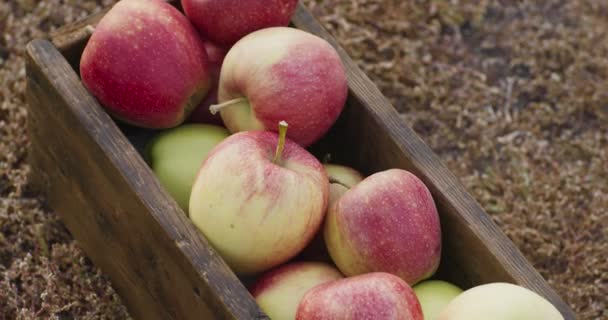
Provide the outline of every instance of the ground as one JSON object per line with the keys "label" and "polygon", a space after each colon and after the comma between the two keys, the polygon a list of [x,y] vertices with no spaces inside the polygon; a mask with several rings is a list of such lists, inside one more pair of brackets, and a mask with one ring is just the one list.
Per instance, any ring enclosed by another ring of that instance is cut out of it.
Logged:
{"label": "ground", "polygon": [[[608,316],[608,145],[608,2],[601,0],[447,1],[388,0],[308,1],[304,1],[403,115],[403,119],[433,148],[525,255],[582,319],[604,319]],[[27,114],[24,104],[24,46],[30,39],[42,37],[57,27],[81,18],[115,1],[3,0],[0,4],[0,168],[0,319],[128,319],[128,314],[106,279],[86,258],[52,211],[41,206],[42,201],[28,190],[26,179],[28,168],[25,162],[27,141],[25,126]]]}

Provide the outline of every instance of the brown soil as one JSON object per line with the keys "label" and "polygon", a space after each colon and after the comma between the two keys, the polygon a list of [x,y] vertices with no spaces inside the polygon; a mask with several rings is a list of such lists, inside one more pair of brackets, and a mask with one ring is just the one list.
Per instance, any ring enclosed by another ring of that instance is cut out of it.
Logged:
{"label": "brown soil", "polygon": [[[596,0],[452,1],[351,0],[318,1],[306,0],[307,4],[401,112],[406,123],[413,127],[442,158],[555,289],[570,303],[582,319],[608,319],[608,150],[608,2]],[[44,37],[50,30],[83,17],[114,1],[5,0],[0,3],[0,176],[0,319],[122,319],[129,317],[107,280],[85,257],[52,211],[42,207],[36,195],[29,192],[25,178],[27,173],[24,92],[24,45],[32,38]]]}

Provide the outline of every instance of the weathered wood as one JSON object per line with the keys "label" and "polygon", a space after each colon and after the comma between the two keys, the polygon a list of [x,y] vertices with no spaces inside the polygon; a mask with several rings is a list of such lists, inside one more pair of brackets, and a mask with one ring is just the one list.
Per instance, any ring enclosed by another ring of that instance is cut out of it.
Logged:
{"label": "weathered wood", "polygon": [[[213,313],[218,317],[249,319],[262,315],[246,291],[168,196],[132,146],[140,148],[152,134],[147,130],[122,126],[122,134],[88,93],[63,60],[60,72],[52,64],[61,59],[47,43],[36,42],[29,46],[30,55],[37,54],[30,64],[33,68],[29,88],[32,141],[31,161],[40,187],[48,193],[50,203],[62,216],[68,227],[93,261],[109,274],[132,313],[143,319],[162,318],[188,318],[187,312]],[[297,27],[327,39],[339,52],[347,69],[350,89],[348,103],[339,120],[324,139],[311,148],[318,157],[331,153],[333,161],[352,166],[368,174],[390,168],[403,168],[414,172],[427,184],[437,203],[441,217],[443,241],[442,263],[436,276],[467,287],[489,282],[506,281],[528,287],[549,299],[562,313],[566,319],[576,319],[573,312],[538,273],[426,144],[402,121],[393,107],[377,88],[303,6],[299,5],[292,23]],[[51,39],[74,69],[78,70],[80,55],[88,39],[87,25],[95,26],[102,13],[57,31]],[[140,270],[146,266],[146,259],[154,261],[152,270]],[[123,234],[134,228],[134,239]],[[182,270],[183,276],[174,279],[176,270]],[[128,221],[117,218],[128,214]],[[138,292],[137,297],[132,297],[132,291]]]}
{"label": "weathered wood", "polygon": [[64,223],[94,263],[106,273],[134,316],[140,319],[259,319],[265,317],[245,288],[160,185],[135,149],[83,86],[75,72],[50,42],[39,39],[28,44],[28,82],[27,97],[29,104],[28,128],[31,139],[30,159],[35,185],[44,192],[51,207],[59,213]]}

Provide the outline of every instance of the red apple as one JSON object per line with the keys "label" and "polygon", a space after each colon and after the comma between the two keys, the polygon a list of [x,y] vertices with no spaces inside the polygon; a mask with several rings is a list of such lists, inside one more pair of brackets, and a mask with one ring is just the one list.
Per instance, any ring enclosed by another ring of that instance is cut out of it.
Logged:
{"label": "red apple", "polygon": [[288,25],[295,10],[297,4],[297,0],[182,0],[181,2],[185,13],[201,33],[206,37],[217,43],[224,45],[232,45],[248,34],[264,28]]}
{"label": "red apple", "polygon": [[441,252],[441,234],[439,218],[433,198],[424,183],[414,175],[402,169],[392,169],[371,175],[349,190],[329,209],[325,223],[324,236],[331,257],[343,274],[350,276],[372,272],[387,272],[397,275],[412,285],[433,275],[439,264]]}
{"label": "red apple", "polygon": [[306,292],[315,286],[332,281],[343,278],[342,274],[334,267],[324,263],[314,262],[295,262],[277,268],[263,275],[252,287],[250,291],[258,304],[267,315],[272,319],[294,319],[298,305]]}
{"label": "red apple", "polygon": [[207,95],[191,114],[189,120],[190,122],[211,124],[223,126],[222,118],[218,115],[212,115],[209,109],[210,105],[217,104],[219,78],[223,61],[228,49],[203,39],[204,46],[209,60],[211,84]]}
{"label": "red apple", "polygon": [[250,131],[232,135],[213,149],[203,164],[194,183],[190,199],[190,216],[193,221],[236,274],[243,275],[257,273],[279,265],[292,258],[304,248],[318,230],[324,216],[328,199],[328,179],[324,169],[317,159],[302,147],[285,138],[286,123],[282,123],[280,135],[266,131]]}
{"label": "red apple", "polygon": [[276,122],[286,120],[290,126],[288,137],[304,147],[308,146],[324,135],[337,119],[344,106],[347,95],[347,86],[344,67],[335,49],[326,41],[309,33],[293,28],[277,27],[257,31],[245,37],[231,48],[224,61],[220,78],[219,99],[220,105],[212,106],[212,113],[221,110],[221,116],[227,128],[232,132],[259,130],[276,131]]}
{"label": "red apple", "polygon": [[345,319],[396,320],[423,320],[421,307],[411,287],[400,278],[387,273],[376,272],[334,281],[319,285],[309,290],[302,299],[297,309],[296,320],[324,320]]}
{"label": "red apple", "polygon": [[210,82],[207,55],[196,31],[185,16],[172,6],[161,0],[123,0],[118,3],[103,17],[94,31],[84,50],[80,65],[81,77],[86,87],[114,117],[132,125],[156,129],[174,127],[182,123],[208,92]]}

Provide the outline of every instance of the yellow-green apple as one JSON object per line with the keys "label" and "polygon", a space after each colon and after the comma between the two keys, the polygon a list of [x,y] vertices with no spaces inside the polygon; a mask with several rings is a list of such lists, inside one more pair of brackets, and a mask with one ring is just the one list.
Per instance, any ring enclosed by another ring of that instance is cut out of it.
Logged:
{"label": "yellow-green apple", "polygon": [[202,43],[196,31],[185,16],[163,0],[124,0],[117,3],[101,20],[95,29],[83,52],[80,64],[80,72],[84,84],[106,109],[109,114],[122,121],[136,126],[159,129],[174,127],[182,123],[205,96],[210,86],[208,59]]}
{"label": "yellow-green apple", "polygon": [[306,293],[299,304],[296,315],[296,320],[370,319],[379,320],[423,320],[421,307],[411,287],[400,278],[388,273],[376,272],[333,281],[315,286]]}
{"label": "yellow-green apple", "polygon": [[[330,208],[347,190],[363,180],[363,175],[356,170],[347,166],[332,164],[324,164],[325,169],[330,183],[329,188],[329,197],[328,208]],[[311,242],[302,252],[299,256],[301,259],[309,260],[330,262],[332,261],[327,250],[327,247],[323,238],[323,227],[321,227]]]}
{"label": "yellow-green apple", "polygon": [[324,166],[326,170],[330,183],[331,184],[339,184],[348,188],[351,188],[355,185],[362,181],[364,178],[362,174],[353,168],[342,165],[333,164],[329,164],[325,163]]}
{"label": "yellow-green apple", "polygon": [[199,124],[186,124],[178,127],[162,131],[153,138],[146,146],[145,155],[146,160],[161,183],[184,211],[187,215],[191,190],[197,173],[209,152],[223,140],[229,136],[229,132],[225,128],[213,125]]}
{"label": "yellow-green apple", "polygon": [[511,320],[515,319],[520,320],[563,320],[564,318],[556,308],[547,300],[531,290],[513,284],[505,283],[490,283],[468,289],[451,301],[443,311],[438,316],[437,320]]}
{"label": "yellow-green apple", "polygon": [[225,58],[221,71],[218,100],[220,104],[211,107],[212,113],[220,112],[226,127],[232,132],[256,130],[276,131],[276,122],[286,120],[290,126],[288,137],[302,146],[309,146],[323,136],[336,121],[344,106],[347,95],[347,86],[344,67],[335,49],[326,41],[314,35],[297,29],[285,27],[275,27],[254,32],[241,40],[230,49]]}
{"label": "yellow-green apple", "polygon": [[439,280],[427,280],[420,283],[413,287],[413,289],[421,305],[424,317],[425,320],[437,320],[439,313],[456,297],[463,292],[460,288],[448,282]]}
{"label": "yellow-green apple", "polygon": [[441,234],[439,218],[434,201],[429,191],[422,181],[410,172],[399,169],[390,169],[369,176],[349,190],[328,210],[324,228],[324,237],[331,257],[343,274],[350,276],[371,272],[387,272],[397,275],[412,285],[433,275],[439,264],[441,252]]}
{"label": "yellow-green apple", "polygon": [[257,30],[271,27],[284,26],[288,25],[296,8],[297,0],[182,0],[181,3],[185,13],[200,32],[206,37],[217,43],[224,45],[231,45],[235,43],[243,37]]}
{"label": "yellow-green apple", "polygon": [[190,115],[189,121],[197,123],[205,123],[219,125],[223,126],[222,118],[218,115],[212,115],[209,109],[212,104],[217,104],[218,88],[221,66],[228,49],[213,43],[203,38],[203,43],[208,57],[210,72],[209,70],[211,82],[210,88],[206,96]]}
{"label": "yellow-green apple", "polygon": [[190,200],[190,217],[236,274],[243,275],[261,272],[285,262],[301,251],[313,237],[323,220],[328,200],[328,179],[322,165],[314,156],[291,140],[285,138],[286,124],[281,122],[280,135],[267,131],[251,131],[234,134],[213,149],[201,167],[193,187]]}
{"label": "yellow-green apple", "polygon": [[343,278],[342,274],[334,267],[324,263],[316,262],[294,262],[279,267],[266,273],[251,287],[250,292],[264,312],[273,320],[294,320],[299,303],[307,291],[316,286],[325,283]]}

